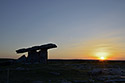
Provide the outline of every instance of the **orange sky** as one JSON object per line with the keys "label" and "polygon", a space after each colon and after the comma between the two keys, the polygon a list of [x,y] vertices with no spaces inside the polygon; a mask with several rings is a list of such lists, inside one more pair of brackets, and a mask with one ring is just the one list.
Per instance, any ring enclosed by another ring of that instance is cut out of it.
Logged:
{"label": "orange sky", "polygon": [[0,17],[0,58],[17,58],[24,54],[16,54],[15,50],[19,49],[20,48],[25,48],[37,45],[47,44],[48,43],[52,43],[57,44],[58,47],[55,49],[49,50],[49,59],[97,59],[101,57],[104,57],[109,60],[125,60],[125,0],[29,0],[0,0],[0,12],[1,10]]}
{"label": "orange sky", "polygon": [[[50,52],[50,56],[48,57],[53,58],[60,58],[64,59],[62,58],[67,59],[65,58],[72,59],[98,59],[103,56],[106,60],[122,60],[120,59],[124,60],[125,59],[124,55],[125,56],[123,53],[125,52],[125,49],[122,48],[123,46],[122,42],[120,45],[119,41],[122,39],[118,38],[96,38],[94,39],[93,39],[79,43],[80,44],[71,44],[64,47],[66,48],[60,48],[60,47],[57,49],[49,51]],[[99,54],[102,53],[104,54]]]}

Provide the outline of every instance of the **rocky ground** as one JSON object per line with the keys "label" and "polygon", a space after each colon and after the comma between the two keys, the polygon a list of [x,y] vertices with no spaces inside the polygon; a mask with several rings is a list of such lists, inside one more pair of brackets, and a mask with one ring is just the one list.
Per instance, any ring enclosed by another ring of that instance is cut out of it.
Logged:
{"label": "rocky ground", "polygon": [[17,63],[6,65],[0,65],[0,83],[125,83],[125,64],[124,66],[125,61],[89,61],[81,61],[83,60],[77,61],[74,60],[70,61],[71,60],[66,61],[54,60],[56,61],[52,60],[54,61],[49,61],[48,64],[37,64],[39,63],[33,64],[27,63],[23,64]]}

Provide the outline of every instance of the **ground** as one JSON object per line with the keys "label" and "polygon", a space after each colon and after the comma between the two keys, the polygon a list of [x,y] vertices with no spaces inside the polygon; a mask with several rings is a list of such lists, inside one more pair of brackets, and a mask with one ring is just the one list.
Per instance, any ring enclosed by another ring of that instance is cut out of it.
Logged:
{"label": "ground", "polygon": [[113,82],[120,83],[124,83],[125,81],[125,64],[124,66],[125,61],[104,61],[86,60],[50,60],[49,59],[48,64],[19,64],[21,63],[5,64],[3,66],[3,62],[6,63],[2,60],[0,60],[1,65],[0,66],[0,83],[115,83]]}

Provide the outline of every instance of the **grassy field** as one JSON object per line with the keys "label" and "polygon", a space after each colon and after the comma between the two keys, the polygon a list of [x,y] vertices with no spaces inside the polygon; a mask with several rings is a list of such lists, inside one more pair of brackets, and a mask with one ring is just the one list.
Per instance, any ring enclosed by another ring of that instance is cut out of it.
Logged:
{"label": "grassy field", "polygon": [[[124,61],[104,61],[80,60],[50,60],[49,59],[48,64],[23,64],[17,63],[6,65],[0,65],[0,83],[35,83],[107,83],[104,81],[109,80],[108,76],[113,77],[109,79],[111,80],[118,79],[125,79],[124,77],[125,75],[125,68]],[[114,73],[107,73],[93,72],[94,68],[95,70],[102,69],[119,69],[123,71],[119,74]],[[0,63],[6,62],[8,60],[0,60]],[[103,79],[100,78],[104,77],[103,78]],[[120,77],[122,76],[123,78]],[[118,82],[121,83],[123,82]]]}

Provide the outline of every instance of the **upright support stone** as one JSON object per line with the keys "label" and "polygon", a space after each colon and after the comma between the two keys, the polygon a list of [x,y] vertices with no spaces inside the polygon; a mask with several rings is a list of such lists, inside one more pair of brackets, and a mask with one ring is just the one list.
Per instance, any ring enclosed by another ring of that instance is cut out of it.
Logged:
{"label": "upright support stone", "polygon": [[33,51],[28,51],[28,55],[27,60],[28,62],[33,63],[38,62],[39,58],[39,55],[36,50],[31,50]]}
{"label": "upright support stone", "polygon": [[27,58],[25,57],[27,56],[23,55],[17,59],[17,62],[20,62],[25,63]]}
{"label": "upright support stone", "polygon": [[41,50],[39,51],[40,63],[46,64],[47,63],[48,55],[47,57],[48,54],[47,49],[43,49],[45,50]]}

